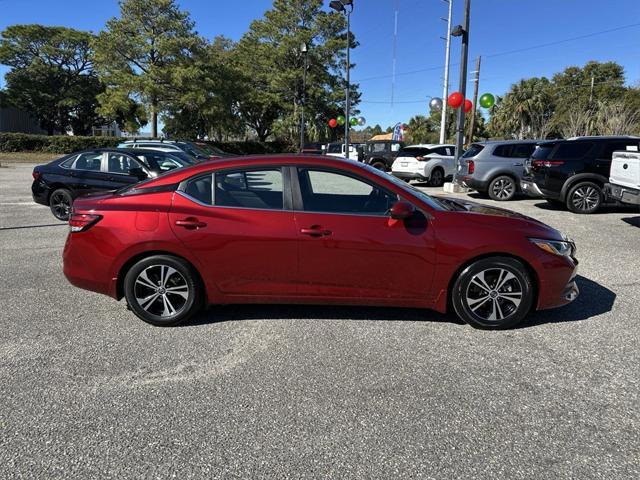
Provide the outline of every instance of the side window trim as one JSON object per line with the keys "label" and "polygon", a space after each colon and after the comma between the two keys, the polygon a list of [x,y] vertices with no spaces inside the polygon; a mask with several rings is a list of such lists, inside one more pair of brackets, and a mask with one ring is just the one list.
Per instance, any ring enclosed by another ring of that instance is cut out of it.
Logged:
{"label": "side window trim", "polygon": [[293,207],[293,211],[304,213],[328,214],[337,215],[379,217],[386,217],[388,214],[372,213],[336,212],[324,211],[308,211],[304,209],[302,194],[299,182],[299,176],[300,170],[312,170],[332,173],[349,177],[362,182],[372,187],[378,189],[397,200],[400,197],[395,193],[372,181],[366,178],[351,172],[334,168],[311,164],[307,165],[303,164],[302,165],[290,166],[291,170],[290,174],[292,178]]}

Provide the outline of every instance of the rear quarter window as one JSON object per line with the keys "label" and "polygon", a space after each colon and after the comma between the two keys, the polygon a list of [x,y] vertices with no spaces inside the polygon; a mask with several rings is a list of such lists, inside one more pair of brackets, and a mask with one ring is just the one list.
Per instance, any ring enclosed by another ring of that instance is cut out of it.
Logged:
{"label": "rear quarter window", "polygon": [[588,153],[590,152],[594,144],[591,142],[568,142],[559,144],[552,156],[553,159],[562,159],[566,160],[577,159],[584,157]]}
{"label": "rear quarter window", "polygon": [[484,148],[484,146],[482,145],[476,144],[472,144],[469,148],[469,149],[465,151],[461,158],[469,158],[477,156]]}
{"label": "rear quarter window", "polygon": [[550,145],[537,145],[531,156],[533,160],[534,159],[543,160],[548,158],[553,149],[555,145],[554,144]]}

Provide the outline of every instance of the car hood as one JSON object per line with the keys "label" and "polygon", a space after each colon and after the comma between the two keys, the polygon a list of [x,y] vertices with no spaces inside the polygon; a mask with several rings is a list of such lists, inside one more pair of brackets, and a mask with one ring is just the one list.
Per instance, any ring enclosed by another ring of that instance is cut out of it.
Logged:
{"label": "car hood", "polygon": [[497,228],[517,228],[524,231],[528,234],[533,236],[537,235],[545,238],[561,240],[565,238],[562,233],[550,226],[536,219],[504,208],[489,206],[463,198],[440,196],[434,197],[442,201],[456,212],[464,214],[469,213],[474,214],[469,219],[477,223],[485,225],[490,224]]}

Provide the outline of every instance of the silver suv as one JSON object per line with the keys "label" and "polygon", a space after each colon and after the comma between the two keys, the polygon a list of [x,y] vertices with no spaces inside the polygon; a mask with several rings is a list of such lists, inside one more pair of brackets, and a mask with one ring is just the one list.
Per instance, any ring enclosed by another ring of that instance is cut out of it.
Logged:
{"label": "silver suv", "polygon": [[524,162],[533,152],[538,141],[534,140],[510,140],[508,141],[494,141],[473,143],[463,155],[461,161],[461,168],[459,174],[464,185],[483,194],[488,194],[493,200],[502,201],[511,200],[520,189],[520,180],[524,173]]}

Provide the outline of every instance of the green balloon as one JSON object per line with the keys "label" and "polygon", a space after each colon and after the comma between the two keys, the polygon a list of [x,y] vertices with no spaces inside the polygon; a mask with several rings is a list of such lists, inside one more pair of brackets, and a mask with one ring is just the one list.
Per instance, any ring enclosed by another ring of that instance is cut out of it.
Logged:
{"label": "green balloon", "polygon": [[488,93],[486,93],[481,96],[479,101],[481,106],[484,108],[491,108],[495,103],[495,98],[492,94]]}
{"label": "green balloon", "polygon": [[345,124],[345,117],[341,115],[336,118],[338,124],[342,126],[343,125]]}
{"label": "green balloon", "polygon": [[353,126],[357,126],[358,124],[358,119],[356,117],[352,117],[350,120],[350,125]]}

